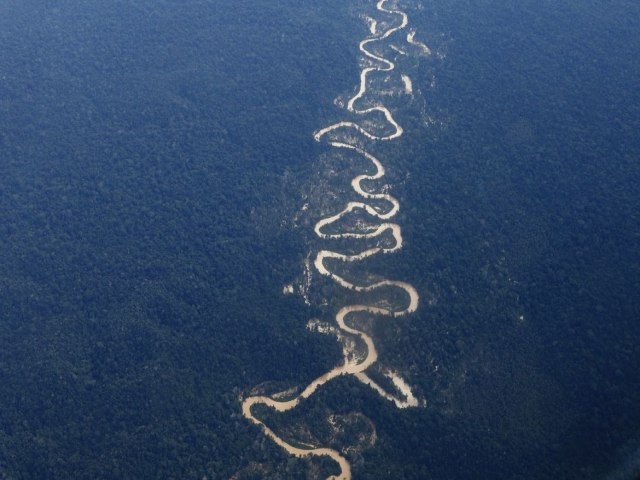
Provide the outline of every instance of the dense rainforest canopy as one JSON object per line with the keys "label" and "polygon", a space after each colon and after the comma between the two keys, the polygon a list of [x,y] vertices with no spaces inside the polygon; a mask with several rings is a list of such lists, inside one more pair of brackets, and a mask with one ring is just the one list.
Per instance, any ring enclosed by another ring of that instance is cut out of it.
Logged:
{"label": "dense rainforest canopy", "polygon": [[[320,304],[306,305],[300,296],[282,296],[283,285],[298,282],[312,241],[313,209],[301,214],[301,208],[322,177],[321,159],[326,150],[311,134],[342,115],[333,98],[351,95],[358,82],[359,42],[369,31],[361,15],[373,2],[327,0],[61,1],[30,0],[0,5],[0,478],[4,479],[277,478],[325,477],[334,469],[330,462],[292,459],[241,417],[239,399],[257,384],[272,391],[303,384],[336,364],[341,352],[335,340],[304,328],[310,318],[330,319]],[[347,445],[375,420],[376,443],[351,454],[356,479],[634,479],[640,471],[640,156],[640,7],[637,2],[456,0],[439,2],[401,0],[413,23],[437,55],[398,61],[413,79],[415,98],[395,104],[406,136],[382,147],[393,193],[403,204],[399,215],[406,243],[399,255],[378,260],[371,267],[415,284],[424,301],[414,317],[375,323],[381,358],[408,377],[428,406],[400,412],[358,383],[345,378],[323,389],[300,411],[285,417],[266,412],[280,428],[326,435],[323,414],[363,412],[338,442]]]}

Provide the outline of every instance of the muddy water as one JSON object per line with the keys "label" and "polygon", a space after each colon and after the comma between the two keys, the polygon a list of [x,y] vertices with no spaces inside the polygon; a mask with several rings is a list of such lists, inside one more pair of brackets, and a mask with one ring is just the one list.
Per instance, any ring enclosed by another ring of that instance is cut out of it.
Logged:
{"label": "muddy water", "polygon": [[[328,477],[333,480],[350,480],[352,476],[349,461],[339,452],[329,448],[305,448],[288,443],[253,414],[252,407],[259,404],[284,412],[293,409],[324,384],[341,375],[351,375],[400,408],[416,407],[422,404],[414,395],[409,384],[396,373],[389,370],[383,371],[383,375],[389,379],[397,392],[390,393],[372,379],[365,371],[377,362],[378,356],[374,340],[370,335],[349,325],[347,320],[350,315],[360,312],[376,316],[400,317],[415,312],[419,304],[419,295],[413,286],[405,282],[394,280],[384,280],[365,285],[352,283],[331,270],[330,264],[337,262],[358,262],[375,255],[392,253],[402,248],[403,240],[400,226],[390,221],[400,209],[399,201],[387,193],[371,193],[362,189],[361,182],[381,179],[385,174],[384,166],[380,160],[362,148],[339,140],[341,132],[356,132],[371,141],[391,141],[402,136],[403,130],[387,107],[381,104],[359,109],[357,105],[367,92],[369,75],[383,72],[392,72],[395,68],[394,62],[373,52],[369,47],[388,38],[396,32],[408,26],[408,16],[397,8],[388,6],[389,0],[379,0],[375,7],[392,26],[384,30],[379,20],[369,18],[371,36],[360,42],[359,49],[373,66],[367,66],[361,70],[358,92],[348,101],[347,110],[360,117],[377,112],[383,115],[387,124],[384,129],[388,134],[377,134],[352,121],[342,121],[318,130],[314,135],[316,142],[331,137],[327,142],[333,148],[354,151],[375,166],[375,173],[371,175],[358,175],[351,182],[352,188],[363,200],[348,203],[340,212],[319,220],[313,229],[320,239],[372,239],[390,231],[394,241],[392,246],[375,246],[352,256],[329,250],[319,250],[313,264],[318,273],[329,278],[346,289],[358,292],[370,292],[383,288],[396,288],[405,292],[407,301],[405,306],[401,308],[359,304],[342,307],[335,316],[338,333],[359,337],[366,347],[364,358],[355,358],[346,351],[342,363],[314,380],[296,396],[286,401],[267,396],[251,396],[243,400],[242,413],[246,419],[260,426],[265,434],[290,454],[298,457],[325,456],[334,460],[340,466],[340,475]],[[360,232],[338,233],[325,233],[324,229],[354,211],[366,212],[369,216],[383,221],[379,225],[363,227]],[[415,40],[415,30],[406,35],[408,42],[421,48],[424,53],[431,53],[427,46]],[[376,205],[387,203],[387,208],[369,205],[366,200],[376,200]]]}

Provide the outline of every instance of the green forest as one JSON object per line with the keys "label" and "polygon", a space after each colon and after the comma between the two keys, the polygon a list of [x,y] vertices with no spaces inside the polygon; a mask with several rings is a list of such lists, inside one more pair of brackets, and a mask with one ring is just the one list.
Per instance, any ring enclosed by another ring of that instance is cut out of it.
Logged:
{"label": "green forest", "polygon": [[[359,42],[370,33],[362,17],[373,13],[373,2],[220,0],[115,2],[30,0],[0,5],[0,479],[313,479],[337,473],[332,461],[292,459],[241,416],[241,400],[256,387],[267,394],[301,386],[332,368],[342,357],[338,342],[305,328],[312,317],[331,322],[334,307],[350,296],[317,277],[310,292],[312,301],[331,294],[330,306],[282,294],[284,285],[301,282],[306,256],[317,247],[312,232],[327,165],[327,146],[313,141],[313,132],[345,116],[333,99],[350,97],[358,86]],[[406,133],[400,140],[374,147],[385,163],[392,194],[401,201],[402,251],[367,263],[370,271],[411,282],[423,298],[419,311],[409,317],[370,322],[381,359],[406,377],[427,406],[401,411],[352,378],[339,378],[291,413],[260,412],[279,431],[300,442],[329,443],[347,453],[355,479],[634,480],[640,473],[640,240],[640,6],[634,2],[465,0],[435,3],[400,0],[419,36],[435,51],[431,58],[399,57],[397,68],[412,78],[416,95],[389,103]],[[338,436],[326,422],[329,415],[342,427]],[[339,172],[351,172],[354,165],[329,165]]]}

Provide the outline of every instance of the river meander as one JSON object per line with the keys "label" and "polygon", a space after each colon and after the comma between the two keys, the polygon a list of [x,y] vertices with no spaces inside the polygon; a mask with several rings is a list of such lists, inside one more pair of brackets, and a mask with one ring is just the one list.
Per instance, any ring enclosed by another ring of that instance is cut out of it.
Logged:
{"label": "river meander", "polygon": [[[394,62],[373,50],[374,45],[407,28],[409,21],[407,14],[391,4],[390,0],[379,0],[375,6],[383,19],[368,18],[371,35],[359,43],[359,50],[367,61],[360,73],[358,90],[349,100],[346,106],[348,111],[356,116],[382,115],[387,123],[379,129],[387,133],[378,133],[378,128],[364,127],[353,121],[340,121],[314,132],[314,139],[340,151],[349,150],[361,156],[372,164],[375,170],[374,174],[361,174],[352,179],[351,187],[361,200],[348,202],[342,210],[317,221],[314,228],[315,234],[322,240],[349,239],[376,239],[389,232],[394,240],[391,245],[381,242],[356,254],[346,254],[327,249],[318,251],[313,262],[316,271],[346,289],[356,292],[370,292],[392,287],[405,293],[406,305],[351,304],[340,308],[334,319],[340,334],[359,338],[365,346],[364,356],[354,356],[345,351],[342,363],[312,381],[296,397],[282,400],[280,396],[249,396],[242,401],[242,413],[246,419],[260,426],[265,434],[290,454],[298,457],[325,456],[334,460],[340,467],[340,474],[328,478],[335,480],[348,480],[352,478],[351,466],[347,458],[339,451],[326,447],[301,448],[286,441],[254,414],[251,407],[261,404],[280,412],[289,411],[314,394],[318,388],[335,378],[344,375],[351,375],[400,408],[416,407],[425,404],[417,399],[408,383],[396,372],[384,370],[382,374],[390,380],[396,392],[389,392],[367,375],[367,370],[379,360],[374,340],[370,335],[349,324],[349,317],[359,312],[374,316],[401,317],[415,312],[419,305],[419,295],[415,288],[407,282],[386,279],[366,284],[356,283],[345,278],[330,268],[337,262],[344,263],[360,262],[375,255],[393,253],[403,247],[401,227],[391,221],[400,209],[398,200],[385,192],[373,192],[363,188],[362,183],[382,179],[385,175],[385,168],[379,159],[346,136],[345,132],[356,133],[368,142],[391,141],[403,136],[403,130],[389,109],[380,102],[365,108],[357,107],[369,90],[370,75],[391,73],[396,67]],[[326,233],[325,229],[352,212],[364,213],[382,222],[374,226],[364,225],[357,231],[338,233]],[[425,54],[430,54],[430,48],[414,39],[415,29],[406,34],[407,43],[416,46]],[[409,76],[403,75],[405,86]]]}

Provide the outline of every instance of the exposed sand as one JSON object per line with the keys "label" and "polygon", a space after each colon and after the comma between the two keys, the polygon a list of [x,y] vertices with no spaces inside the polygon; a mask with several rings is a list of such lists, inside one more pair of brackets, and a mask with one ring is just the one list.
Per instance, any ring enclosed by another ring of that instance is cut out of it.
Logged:
{"label": "exposed sand", "polygon": [[402,75],[402,79],[405,87],[405,92],[410,95],[413,94],[413,85],[411,79],[406,75]]}
{"label": "exposed sand", "polygon": [[367,16],[368,17],[365,17],[369,26],[370,33],[373,35],[376,35],[377,31],[377,20]]}
{"label": "exposed sand", "polygon": [[419,47],[424,55],[431,55],[432,53],[431,49],[425,44],[424,43],[417,40],[415,40],[415,36],[416,32],[415,30],[411,30],[407,35],[407,42],[415,46]]}

